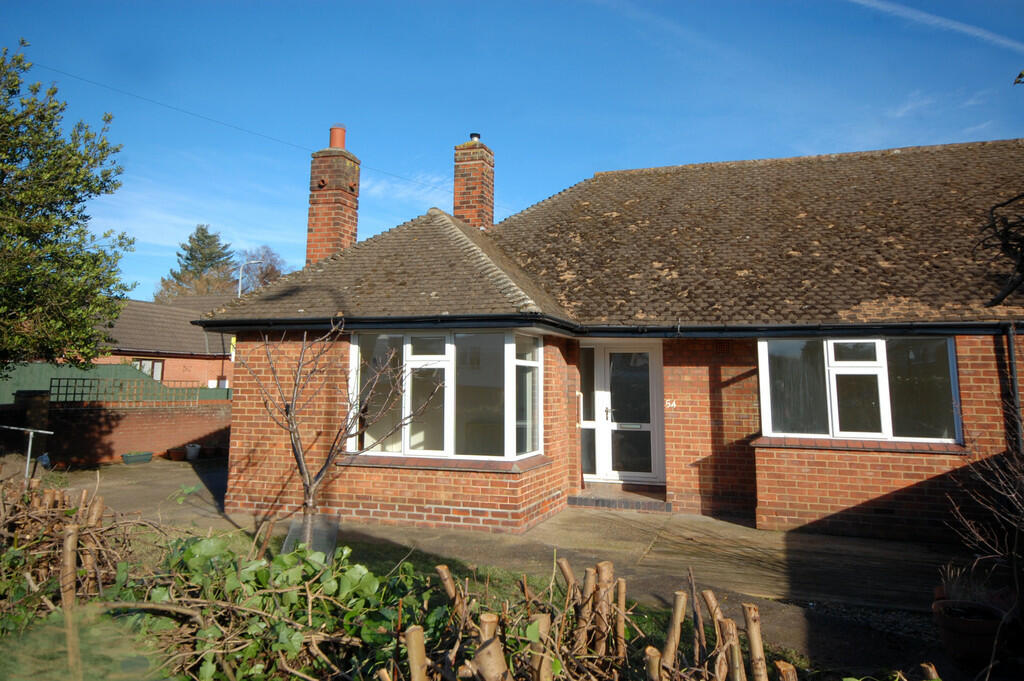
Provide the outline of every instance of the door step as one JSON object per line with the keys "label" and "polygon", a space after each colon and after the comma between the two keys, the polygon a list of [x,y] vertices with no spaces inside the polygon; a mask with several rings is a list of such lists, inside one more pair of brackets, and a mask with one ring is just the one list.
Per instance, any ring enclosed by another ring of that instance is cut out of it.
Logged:
{"label": "door step", "polygon": [[665,488],[661,486],[638,485],[588,482],[583,490],[574,495],[570,495],[567,500],[569,506],[643,511],[650,512],[672,512],[672,504],[665,501]]}

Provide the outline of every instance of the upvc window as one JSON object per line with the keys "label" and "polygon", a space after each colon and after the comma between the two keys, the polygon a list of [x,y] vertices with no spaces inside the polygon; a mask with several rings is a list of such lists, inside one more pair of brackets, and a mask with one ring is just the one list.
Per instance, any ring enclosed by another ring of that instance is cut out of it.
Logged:
{"label": "upvc window", "polygon": [[850,438],[951,441],[960,441],[954,349],[952,339],[928,337],[901,337],[885,339],[795,339],[763,340],[759,342],[759,357],[763,432],[767,435],[799,435]]}
{"label": "upvc window", "polygon": [[[508,332],[404,333],[360,333],[353,339],[353,385],[365,386],[379,371],[384,362],[391,361],[386,375],[405,382],[399,391],[383,380],[361,409],[368,425],[361,441],[349,445],[375,453],[402,453],[410,455],[472,457],[511,457],[535,454],[541,452],[541,421],[542,343],[538,337]],[[381,439],[397,422],[414,415],[411,421],[387,438]]]}

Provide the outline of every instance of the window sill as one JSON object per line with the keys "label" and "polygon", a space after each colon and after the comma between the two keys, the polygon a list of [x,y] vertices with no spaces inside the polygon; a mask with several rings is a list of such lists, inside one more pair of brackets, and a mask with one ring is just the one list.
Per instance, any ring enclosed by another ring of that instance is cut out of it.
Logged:
{"label": "window sill", "polygon": [[763,436],[754,439],[750,445],[755,448],[804,449],[885,452],[920,453],[933,453],[963,455],[968,453],[967,447],[954,443],[903,441],[847,439],[839,439],[816,437],[785,437]]}
{"label": "window sill", "polygon": [[346,467],[380,468],[426,470],[443,470],[511,474],[519,474],[551,464],[553,460],[543,455],[535,455],[513,460],[496,457],[495,460],[442,458],[376,455],[362,455],[339,458],[335,465]]}

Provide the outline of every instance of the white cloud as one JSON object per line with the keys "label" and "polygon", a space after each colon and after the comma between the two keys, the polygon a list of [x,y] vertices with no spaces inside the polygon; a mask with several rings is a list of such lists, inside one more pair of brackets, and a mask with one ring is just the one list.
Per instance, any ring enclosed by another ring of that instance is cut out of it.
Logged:
{"label": "white cloud", "polygon": [[985,130],[989,128],[993,125],[994,121],[989,120],[984,122],[964,129],[962,134],[966,136],[972,136]]}
{"label": "white cloud", "polygon": [[442,207],[450,204],[452,196],[452,178],[424,172],[415,173],[410,180],[368,169],[373,175],[364,174],[361,180],[360,192],[361,196],[392,201],[407,202]]}
{"label": "white cloud", "polygon": [[930,107],[935,104],[935,100],[925,95],[919,90],[915,90],[908,95],[902,104],[886,113],[893,118],[902,118],[920,109]]}
{"label": "white cloud", "polygon": [[956,32],[976,38],[985,42],[1024,54],[1024,43],[1012,39],[992,32],[985,29],[911,8],[884,0],[848,0],[849,2],[906,19],[910,21],[935,28]]}

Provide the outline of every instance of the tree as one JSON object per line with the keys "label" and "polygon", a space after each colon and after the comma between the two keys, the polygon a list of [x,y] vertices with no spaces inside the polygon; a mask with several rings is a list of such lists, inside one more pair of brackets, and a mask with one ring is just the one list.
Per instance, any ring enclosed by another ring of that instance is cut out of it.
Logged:
{"label": "tree", "polygon": [[[99,238],[89,231],[85,204],[94,197],[113,193],[120,185],[117,179],[122,170],[113,160],[120,147],[106,140],[112,116],[104,113],[101,127],[96,131],[80,120],[65,132],[62,122],[67,103],[58,99],[55,85],[44,90],[39,82],[28,84],[24,80],[32,65],[21,50],[11,55],[6,47],[0,53],[0,293],[0,376],[14,363],[33,360],[60,361],[84,367],[102,353],[109,338],[105,330],[112,326],[131,287],[121,282],[118,263],[123,253],[132,249],[132,240],[123,233],[106,232]],[[23,39],[20,48],[29,47]]]}
{"label": "tree", "polygon": [[222,243],[218,233],[210,231],[209,225],[199,224],[185,242],[181,243],[177,254],[178,270],[172,269],[168,277],[161,277],[160,287],[154,297],[154,301],[161,302],[180,296],[232,292],[237,283],[230,244]]}
{"label": "tree", "polygon": [[341,325],[333,325],[329,331],[315,338],[306,330],[293,343],[286,333],[273,339],[265,331],[251,352],[237,351],[236,360],[252,379],[267,414],[276,426],[288,433],[291,452],[303,487],[303,505],[302,542],[310,546],[320,487],[342,455],[358,455],[375,449],[421,415],[442,386],[436,383],[419,405],[411,405],[408,415],[402,415],[403,398],[407,385],[400,355],[393,350],[361,363],[357,385],[349,387],[328,410],[339,419],[324,432],[330,439],[322,459],[310,452],[310,444],[318,439],[325,400],[332,399],[325,389],[338,386],[338,376],[343,373],[343,367],[334,361],[343,334]]}
{"label": "tree", "polygon": [[253,249],[240,250],[237,254],[237,266],[255,260],[262,261],[258,264],[250,265],[242,269],[242,292],[247,293],[262,287],[278,279],[285,273],[286,264],[283,258],[266,244]]}

